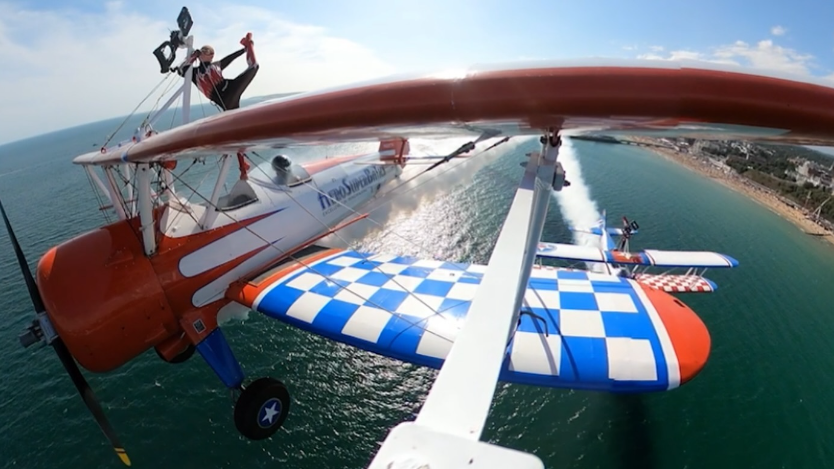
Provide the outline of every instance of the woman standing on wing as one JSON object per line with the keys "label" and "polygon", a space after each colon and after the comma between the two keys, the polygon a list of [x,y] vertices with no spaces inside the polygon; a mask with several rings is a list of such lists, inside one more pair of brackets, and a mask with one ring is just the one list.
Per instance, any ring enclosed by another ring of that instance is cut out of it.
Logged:
{"label": "woman standing on wing", "polygon": [[[206,45],[195,51],[189,59],[188,63],[179,68],[179,74],[183,76],[190,66],[190,63],[199,58],[199,64],[193,67],[192,81],[205,96],[224,110],[237,109],[240,105],[241,95],[249,85],[259,69],[259,65],[255,58],[251,33],[248,33],[240,42],[244,47],[216,62],[212,62],[214,55],[214,50],[212,46]],[[230,80],[223,77],[222,72],[232,61],[244,53],[245,51],[248,67],[237,77]]]}

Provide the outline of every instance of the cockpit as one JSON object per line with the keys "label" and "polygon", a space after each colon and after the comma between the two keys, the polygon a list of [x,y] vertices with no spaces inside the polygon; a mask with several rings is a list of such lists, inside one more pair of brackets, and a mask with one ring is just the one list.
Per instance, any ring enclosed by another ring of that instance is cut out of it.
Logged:
{"label": "cockpit", "polygon": [[272,159],[271,166],[274,172],[274,177],[275,183],[279,186],[295,187],[308,181],[312,178],[307,171],[301,166],[292,162],[290,158],[285,155],[277,155]]}
{"label": "cockpit", "polygon": [[228,211],[237,209],[255,202],[259,199],[252,184],[271,189],[285,190],[310,181],[311,177],[304,167],[295,163],[286,155],[279,154],[273,157],[268,166],[261,165],[249,171],[247,177],[235,181],[234,185],[229,193],[219,198],[217,205],[218,211]]}

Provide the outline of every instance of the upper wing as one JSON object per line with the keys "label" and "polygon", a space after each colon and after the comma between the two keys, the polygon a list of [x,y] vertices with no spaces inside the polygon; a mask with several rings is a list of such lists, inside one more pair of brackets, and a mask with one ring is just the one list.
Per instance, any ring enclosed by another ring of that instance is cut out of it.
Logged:
{"label": "upper wing", "polygon": [[[536,267],[532,273],[523,302],[524,309],[517,329],[509,341],[501,376],[501,380],[544,386],[630,392],[671,389],[693,377],[703,367],[709,352],[709,334],[695,313],[667,294],[629,279],[572,270]],[[313,247],[296,260],[280,264],[251,281],[236,284],[226,293],[228,298],[304,330],[375,353],[421,365],[440,368],[466,318],[486,266],[457,263]]]}
{"label": "upper wing", "polygon": [[602,250],[593,247],[558,243],[539,243],[537,256],[591,262],[601,262],[621,264],[669,267],[702,267],[725,268],[735,267],[739,264],[736,259],[720,253],[705,251],[679,251],[645,250],[637,252],[624,252],[608,250]]}
{"label": "upper wing", "polygon": [[110,164],[122,162],[143,162],[280,146],[342,142],[397,137],[496,135],[539,135],[544,127],[595,132],[749,140],[766,140],[809,145],[834,145],[834,89],[820,83],[753,74],[742,68],[691,68],[675,62],[594,60],[583,63],[558,64],[542,63],[521,68],[499,67],[475,69],[453,76],[424,76],[393,79],[291,96],[207,117],[108,152],[83,155],[74,161],[80,164]]}

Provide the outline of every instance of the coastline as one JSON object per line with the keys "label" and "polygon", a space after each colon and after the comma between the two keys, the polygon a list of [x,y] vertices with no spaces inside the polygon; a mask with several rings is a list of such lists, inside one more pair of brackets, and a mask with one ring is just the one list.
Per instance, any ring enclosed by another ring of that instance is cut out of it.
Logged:
{"label": "coastline", "polygon": [[644,145],[648,142],[637,139],[632,139],[644,149],[667,160],[674,162],[700,175],[711,179],[738,193],[744,195],[770,210],[793,224],[806,234],[822,239],[834,247],[834,234],[808,218],[803,210],[792,206],[786,201],[769,189],[759,185],[737,174],[729,168],[724,169],[701,159],[689,156],[672,149],[653,145]]}

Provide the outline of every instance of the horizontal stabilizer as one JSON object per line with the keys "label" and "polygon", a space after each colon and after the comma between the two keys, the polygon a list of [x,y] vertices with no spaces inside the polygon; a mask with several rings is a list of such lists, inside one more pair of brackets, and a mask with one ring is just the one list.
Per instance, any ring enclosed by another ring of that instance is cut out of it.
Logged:
{"label": "horizontal stabilizer", "polygon": [[554,243],[539,243],[537,256],[569,260],[592,262],[603,262],[617,264],[674,267],[704,267],[725,268],[736,267],[739,262],[733,258],[719,253],[704,251],[673,251],[647,250],[636,252],[624,252],[613,250],[602,250],[593,247]]}
{"label": "horizontal stabilizer", "polygon": [[713,292],[717,289],[717,285],[710,280],[698,275],[660,275],[640,273],[635,275],[634,279],[638,282],[654,289],[664,291],[670,293],[702,293]]}

